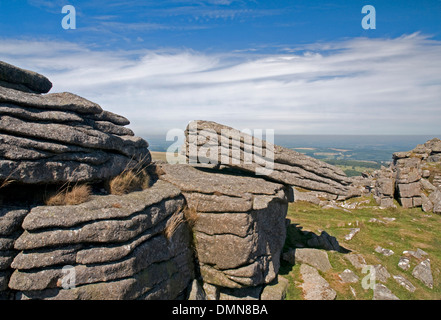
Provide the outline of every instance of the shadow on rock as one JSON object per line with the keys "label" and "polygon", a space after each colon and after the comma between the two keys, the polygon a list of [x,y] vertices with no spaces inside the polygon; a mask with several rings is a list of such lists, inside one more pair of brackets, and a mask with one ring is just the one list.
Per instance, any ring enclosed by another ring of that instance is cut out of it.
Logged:
{"label": "shadow on rock", "polygon": [[329,251],[336,251],[342,253],[347,253],[351,252],[351,251],[341,246],[340,245],[336,238],[330,235],[326,231],[322,231],[320,235],[314,233],[309,231],[302,231],[302,227],[297,224],[291,224],[287,226],[287,234],[284,251],[288,250],[290,248],[308,248],[321,249]]}

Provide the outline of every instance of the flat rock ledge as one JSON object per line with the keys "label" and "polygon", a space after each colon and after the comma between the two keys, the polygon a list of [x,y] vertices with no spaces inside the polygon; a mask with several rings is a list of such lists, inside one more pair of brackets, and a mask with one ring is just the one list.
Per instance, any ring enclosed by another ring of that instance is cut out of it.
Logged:
{"label": "flat rock ledge", "polygon": [[225,166],[238,169],[261,177],[265,179],[290,186],[301,187],[310,190],[319,191],[331,195],[335,199],[345,199],[359,193],[357,188],[351,186],[352,180],[346,176],[342,170],[319,160],[304,155],[293,150],[278,146],[227,126],[209,121],[196,120],[190,123],[186,130],[185,154],[189,163],[203,163],[214,166]]}

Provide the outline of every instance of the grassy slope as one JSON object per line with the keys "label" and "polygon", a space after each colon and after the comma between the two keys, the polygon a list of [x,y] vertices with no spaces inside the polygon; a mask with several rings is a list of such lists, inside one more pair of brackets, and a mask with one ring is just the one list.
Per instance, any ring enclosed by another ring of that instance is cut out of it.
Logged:
{"label": "grassy slope", "polygon": [[[354,252],[362,254],[369,265],[381,264],[386,267],[391,275],[402,275],[411,282],[417,288],[414,293],[410,293],[402,287],[391,277],[385,285],[396,295],[401,299],[441,299],[440,269],[441,265],[441,216],[434,214],[427,215],[418,208],[407,210],[401,208],[382,210],[376,207],[353,210],[351,213],[336,209],[323,209],[315,205],[300,202],[290,205],[288,215],[291,222],[299,225],[295,228],[291,227],[288,233],[287,243],[299,235],[298,228],[303,227],[303,231],[311,231],[318,235],[323,230],[336,237],[341,246]],[[331,251],[327,251],[333,268],[323,276],[337,292],[337,299],[354,299],[350,286],[355,290],[357,299],[372,299],[372,290],[366,290],[361,287],[361,279],[367,275],[356,269],[344,258],[344,254]],[[434,282],[433,290],[428,288],[410,274],[417,263],[416,259],[411,258],[411,269],[404,271],[398,267],[398,262],[404,250],[415,250],[419,247],[429,254]],[[298,286],[300,284],[299,265],[293,266],[283,261],[280,273],[288,278],[290,282],[287,299],[302,299],[302,293]],[[338,274],[347,268],[352,269],[360,278],[360,282],[353,284],[342,284],[339,280]],[[377,245],[395,251],[394,255],[387,257],[373,251]],[[352,228],[357,226],[362,229],[351,241],[345,241],[344,236],[348,234]],[[368,222],[371,218],[381,219],[385,217],[396,218],[394,222],[383,224]]]}

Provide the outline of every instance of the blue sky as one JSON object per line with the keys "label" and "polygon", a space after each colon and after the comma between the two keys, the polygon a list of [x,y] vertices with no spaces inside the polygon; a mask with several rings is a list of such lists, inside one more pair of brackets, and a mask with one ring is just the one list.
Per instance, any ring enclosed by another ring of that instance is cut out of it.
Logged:
{"label": "blue sky", "polygon": [[[0,0],[0,59],[45,74],[54,82],[53,92],[70,91],[101,104],[103,108],[125,115],[132,121],[131,127],[140,135],[164,133],[173,128],[184,128],[188,121],[195,119],[213,120],[242,129],[246,128],[275,129],[276,133],[311,134],[440,134],[441,115],[441,0],[402,1],[342,1],[296,0],[262,1],[207,0],[199,1],[128,1]],[[362,7],[368,4],[376,8],[376,30],[365,30],[361,27]],[[63,30],[61,8],[68,3],[76,8],[76,30]]]}

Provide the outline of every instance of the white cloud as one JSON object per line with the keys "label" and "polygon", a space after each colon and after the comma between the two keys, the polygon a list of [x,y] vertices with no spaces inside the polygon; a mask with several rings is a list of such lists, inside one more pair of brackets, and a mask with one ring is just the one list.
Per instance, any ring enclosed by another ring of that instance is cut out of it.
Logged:
{"label": "white cloud", "polygon": [[262,55],[251,53],[206,54],[189,50],[151,51],[99,51],[73,44],[44,41],[32,41],[0,40],[0,59],[45,74],[54,84],[53,91],[69,91],[83,96],[102,105],[106,109],[128,117],[135,132],[148,138],[148,134],[163,133],[172,128],[185,128],[188,121],[195,119],[213,120],[242,129],[249,128],[275,129],[277,133],[312,134],[439,134],[441,119],[441,43],[419,34],[392,39],[376,39],[360,38],[286,49],[287,54]]}

